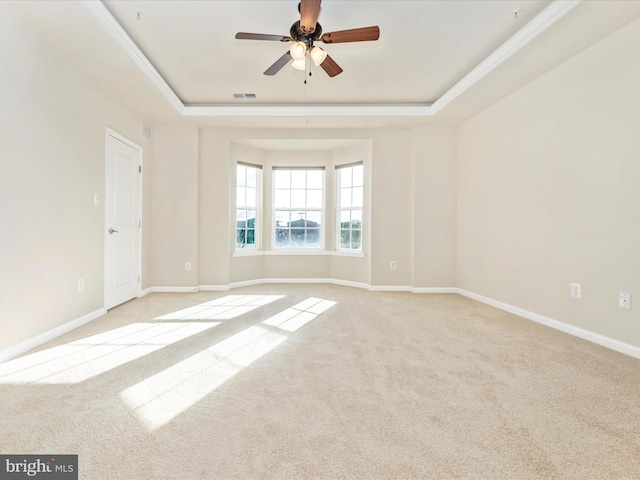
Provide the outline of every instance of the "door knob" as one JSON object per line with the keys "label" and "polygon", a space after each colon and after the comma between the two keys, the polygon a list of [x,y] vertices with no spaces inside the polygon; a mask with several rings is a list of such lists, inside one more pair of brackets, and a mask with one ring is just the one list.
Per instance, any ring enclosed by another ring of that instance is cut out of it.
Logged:
{"label": "door knob", "polygon": [[119,231],[112,229],[114,228],[109,228],[108,231],[109,234],[118,233],[119,233]]}

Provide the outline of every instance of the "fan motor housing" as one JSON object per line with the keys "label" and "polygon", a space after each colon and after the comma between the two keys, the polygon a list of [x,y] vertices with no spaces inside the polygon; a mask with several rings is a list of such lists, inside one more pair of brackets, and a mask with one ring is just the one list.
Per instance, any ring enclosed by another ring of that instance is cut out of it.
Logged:
{"label": "fan motor housing", "polygon": [[314,31],[310,34],[308,34],[301,29],[300,25],[300,21],[296,21],[291,27],[290,32],[290,36],[296,41],[301,41],[308,44],[312,45],[314,41],[318,40],[322,34],[322,28],[320,24],[316,22],[316,27]]}

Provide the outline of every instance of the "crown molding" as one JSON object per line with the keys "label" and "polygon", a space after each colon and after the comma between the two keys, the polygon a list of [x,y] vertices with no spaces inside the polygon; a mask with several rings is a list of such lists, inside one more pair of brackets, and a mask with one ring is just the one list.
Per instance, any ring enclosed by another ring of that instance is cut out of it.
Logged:
{"label": "crown molding", "polygon": [[165,97],[174,108],[182,115],[185,107],[182,101],[131,38],[117,21],[111,14],[100,0],[80,0],[80,3],[89,11],[102,27],[133,61],[138,68],[149,78],[154,85]]}
{"label": "crown molding", "polygon": [[401,116],[422,117],[435,115],[459,96],[525,46],[580,4],[584,0],[554,0],[542,11],[448,90],[432,104],[390,105],[386,104],[296,105],[185,105],[100,0],[80,0],[81,4],[89,11],[103,28],[117,43],[159,90],[180,115],[188,117],[254,117],[258,116],[285,117],[308,116],[326,117],[330,116],[345,117],[349,116],[364,117],[397,117]]}
{"label": "crown molding", "polygon": [[541,12],[499,47],[484,60],[433,103],[431,107],[434,115],[477,82],[500,65],[517,52],[524,47],[581,3],[584,0],[554,0]]}

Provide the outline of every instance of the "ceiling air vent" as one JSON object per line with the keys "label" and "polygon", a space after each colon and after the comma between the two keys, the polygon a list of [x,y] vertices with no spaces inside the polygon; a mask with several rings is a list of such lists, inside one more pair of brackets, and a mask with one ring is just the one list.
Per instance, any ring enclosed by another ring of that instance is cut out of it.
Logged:
{"label": "ceiling air vent", "polygon": [[233,96],[234,99],[256,99],[257,97],[255,93],[234,93]]}

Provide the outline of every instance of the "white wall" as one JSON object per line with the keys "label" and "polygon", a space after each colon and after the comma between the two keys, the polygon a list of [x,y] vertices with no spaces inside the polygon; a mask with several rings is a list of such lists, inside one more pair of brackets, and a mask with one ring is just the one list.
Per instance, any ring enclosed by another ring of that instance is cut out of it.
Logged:
{"label": "white wall", "polygon": [[[104,249],[104,205],[93,206],[94,192],[104,199],[105,177],[105,130],[107,126],[136,142],[144,148],[145,177],[151,170],[150,144],[140,133],[142,119],[128,111],[82,76],[18,20],[10,10],[0,4],[0,54],[2,73],[0,77],[0,302],[0,355],[10,347],[103,307]],[[144,229],[143,281],[149,281],[149,234]],[[146,225],[149,218],[149,191],[145,189],[143,221]],[[85,292],[77,293],[78,278],[85,279]]]}
{"label": "white wall", "polygon": [[227,129],[201,129],[200,135],[199,183],[200,186],[198,228],[193,234],[199,237],[199,285],[220,285],[224,286],[230,284],[230,273],[231,245],[229,232],[231,196],[230,183],[235,176],[231,159],[232,155],[232,146]]}
{"label": "white wall", "polygon": [[[458,285],[462,288],[636,346],[640,346],[640,149],[639,113],[640,104],[640,19],[620,30],[461,125],[458,143]],[[621,310],[617,304],[619,291],[632,292],[633,310]],[[570,298],[570,282],[582,283],[582,299]]]}
{"label": "white wall", "polygon": [[412,265],[414,269],[412,286],[417,287],[453,287],[457,285],[456,272],[457,238],[456,234],[457,196],[457,185],[456,138],[455,129],[446,127],[414,128],[413,135],[414,173],[412,185],[414,192],[414,229],[413,236],[414,240]]}
{"label": "white wall", "polygon": [[[198,197],[199,193],[198,162],[199,134],[197,127],[156,127],[154,131],[153,155],[155,160],[151,192],[152,218],[151,236],[153,240],[151,246],[153,285],[178,286],[191,286],[197,284],[198,274]],[[192,267],[190,271],[185,270],[185,262],[190,262]]]}

